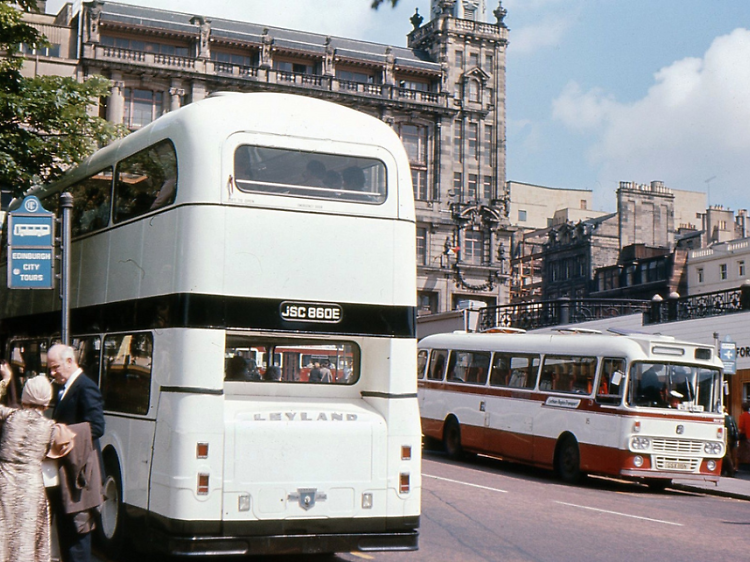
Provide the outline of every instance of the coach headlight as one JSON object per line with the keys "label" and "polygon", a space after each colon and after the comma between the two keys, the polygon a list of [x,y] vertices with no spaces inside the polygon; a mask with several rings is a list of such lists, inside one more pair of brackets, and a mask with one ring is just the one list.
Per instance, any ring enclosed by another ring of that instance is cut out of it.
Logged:
{"label": "coach headlight", "polygon": [[631,440],[631,449],[636,450],[647,450],[650,446],[650,439],[646,437],[638,436],[634,436]]}
{"label": "coach headlight", "polygon": [[722,443],[716,442],[706,442],[704,445],[704,453],[711,455],[719,455],[722,453],[723,447]]}

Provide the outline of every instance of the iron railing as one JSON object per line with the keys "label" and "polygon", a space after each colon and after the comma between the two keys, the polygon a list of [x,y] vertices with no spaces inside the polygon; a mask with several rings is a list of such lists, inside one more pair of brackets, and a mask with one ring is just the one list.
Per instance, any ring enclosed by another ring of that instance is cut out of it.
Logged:
{"label": "iron railing", "polygon": [[644,314],[644,324],[655,324],[703,318],[750,310],[750,284],[738,288],[682,297],[669,298],[664,300],[658,299],[652,300],[648,314]]}
{"label": "iron railing", "polygon": [[518,328],[528,330],[553,326],[572,324],[639,313],[643,313],[643,324],[648,325],[703,318],[746,311],[750,311],[750,283],[737,288],[683,297],[676,296],[665,299],[657,297],[651,300],[601,299],[569,299],[565,298],[553,301],[545,301],[520,303],[483,308],[479,312],[477,330],[481,331],[499,327]]}
{"label": "iron railing", "polygon": [[651,302],[642,300],[596,299],[563,299],[558,300],[511,304],[484,308],[480,310],[477,329],[481,331],[497,327],[511,327],[529,330],[539,328],[567,324],[578,323],[591,320],[621,316],[629,314],[648,312]]}

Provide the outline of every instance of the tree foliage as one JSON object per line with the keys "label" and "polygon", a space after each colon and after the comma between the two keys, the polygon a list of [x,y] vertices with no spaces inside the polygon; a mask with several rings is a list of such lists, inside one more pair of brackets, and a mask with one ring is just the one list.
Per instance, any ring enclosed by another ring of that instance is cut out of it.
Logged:
{"label": "tree foliage", "polygon": [[110,81],[100,76],[93,76],[81,83],[70,77],[52,76],[23,77],[21,72],[23,61],[18,47],[23,44],[36,49],[46,45],[46,39],[32,27],[22,21],[22,13],[14,5],[27,12],[36,10],[36,0],[0,0],[0,117],[0,186],[19,195],[36,183],[45,183],[59,178],[69,167],[78,163],[98,148],[123,134],[123,129],[88,113],[89,108],[96,105],[100,97],[109,95]]}

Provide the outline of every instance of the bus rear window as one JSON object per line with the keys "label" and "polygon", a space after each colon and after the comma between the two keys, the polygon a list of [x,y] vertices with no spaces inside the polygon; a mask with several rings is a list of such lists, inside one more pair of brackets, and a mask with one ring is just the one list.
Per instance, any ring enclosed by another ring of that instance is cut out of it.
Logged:
{"label": "bus rear window", "polygon": [[308,340],[258,339],[239,336],[227,338],[225,353],[225,382],[273,382],[290,383],[353,384],[359,379],[359,349],[356,344],[349,342],[314,341]]}
{"label": "bus rear window", "polygon": [[384,203],[386,195],[386,168],[381,161],[369,158],[330,154],[305,152],[296,150],[243,145],[237,148],[234,155],[234,177],[237,188],[244,192],[251,192],[376,204]]}

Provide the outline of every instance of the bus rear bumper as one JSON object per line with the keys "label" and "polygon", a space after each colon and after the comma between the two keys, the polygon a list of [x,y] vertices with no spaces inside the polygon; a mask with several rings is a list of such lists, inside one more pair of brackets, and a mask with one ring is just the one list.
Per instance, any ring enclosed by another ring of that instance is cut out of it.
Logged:
{"label": "bus rear bumper", "polygon": [[418,530],[408,532],[360,534],[312,534],[260,536],[182,537],[165,537],[160,549],[166,554],[173,556],[236,556],[255,555],[314,554],[359,551],[412,551],[418,549]]}

